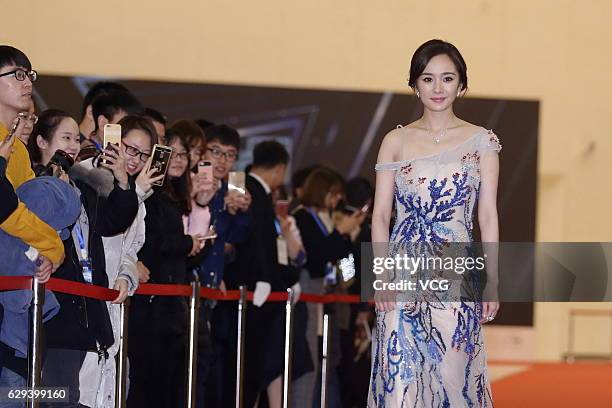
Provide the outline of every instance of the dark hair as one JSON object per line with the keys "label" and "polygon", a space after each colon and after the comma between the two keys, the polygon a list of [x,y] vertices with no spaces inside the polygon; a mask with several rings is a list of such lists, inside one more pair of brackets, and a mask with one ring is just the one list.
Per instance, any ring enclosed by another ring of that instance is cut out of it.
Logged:
{"label": "dark hair", "polygon": [[40,164],[42,159],[42,155],[39,147],[37,143],[37,137],[40,136],[49,143],[52,139],[60,123],[66,118],[72,118],[71,115],[64,111],[56,109],[49,109],[42,112],[38,117],[38,121],[34,126],[30,137],[27,146],[32,164]]}
{"label": "dark hair", "polygon": [[11,46],[5,45],[0,45],[0,69],[1,69],[7,66],[14,65],[18,67],[22,67],[28,70],[32,69],[31,63],[27,56],[20,50]]}
{"label": "dark hair", "polygon": [[129,132],[133,130],[140,130],[147,134],[150,140],[151,148],[158,142],[158,136],[152,123],[147,117],[134,115],[128,115],[121,119],[118,124],[121,125],[121,136],[122,138],[126,137]]}
{"label": "dark hair", "polygon": [[101,95],[93,100],[92,105],[92,114],[94,121],[94,132],[99,131],[98,122],[98,117],[101,115],[111,121],[114,116],[121,111],[125,112],[129,115],[141,115],[144,113],[144,109],[140,103],[131,93],[123,91],[116,91],[111,93]]}
{"label": "dark hair", "polygon": [[302,168],[293,173],[291,180],[291,184],[294,194],[297,188],[303,187],[306,180],[311,173],[315,170],[322,167],[319,165],[313,165],[308,167]]}
{"label": "dark hair", "polygon": [[203,148],[206,142],[203,130],[193,120],[184,119],[180,119],[172,124],[171,129],[179,133],[187,139],[188,145],[188,150],[191,150],[192,146],[196,146],[199,144],[201,144]]}
{"label": "dark hair", "polygon": [[240,149],[240,136],[237,130],[231,127],[224,124],[219,125],[213,125],[207,128],[205,132],[206,138],[207,143],[217,142],[224,145],[235,147],[238,152]]}
{"label": "dark hair", "polygon": [[302,195],[300,201],[305,206],[325,207],[325,199],[328,193],[341,193],[343,190],[343,180],[338,174],[328,168],[320,167],[312,172],[307,178],[304,184]]}
{"label": "dark hair", "polygon": [[[180,177],[176,178],[166,176],[163,187],[163,193],[174,202],[175,202],[183,215],[188,215],[191,210],[191,176],[187,167],[185,171]],[[166,133],[166,144],[169,146],[176,141],[177,141],[185,148],[188,153],[189,149],[189,145],[185,136],[173,129],[169,129]]]}
{"label": "dark hair", "polygon": [[445,54],[450,58],[456,67],[461,85],[461,90],[466,90],[468,85],[467,72],[467,66],[462,56],[457,48],[453,44],[437,39],[432,39],[419,46],[413,55],[410,68],[410,77],[408,83],[410,87],[415,88],[417,80],[423,72],[430,60],[435,56]]}
{"label": "dark hair", "polygon": [[374,191],[372,186],[370,182],[366,179],[362,177],[356,177],[349,180],[345,185],[345,202],[349,205],[353,207],[361,207],[367,203],[374,195]]}
{"label": "dark hair", "polygon": [[144,116],[148,118],[153,121],[163,124],[165,126],[167,123],[167,119],[165,115],[159,111],[152,108],[147,107],[144,111]]}
{"label": "dark hair", "polygon": [[289,154],[282,144],[273,140],[259,142],[254,148],[253,153],[253,167],[259,167],[268,169],[276,166],[280,164],[288,164],[289,160]]}
{"label": "dark hair", "polygon": [[209,121],[205,119],[199,119],[195,121],[202,129],[205,133],[206,134],[207,129],[214,125],[214,123]]}
{"label": "dark hair", "polygon": [[92,85],[87,92],[84,97],[82,108],[81,117],[83,118],[86,113],[87,107],[92,104],[93,100],[102,95],[106,95],[117,91],[122,92],[129,92],[127,88],[123,85],[115,82],[105,81],[100,81]]}

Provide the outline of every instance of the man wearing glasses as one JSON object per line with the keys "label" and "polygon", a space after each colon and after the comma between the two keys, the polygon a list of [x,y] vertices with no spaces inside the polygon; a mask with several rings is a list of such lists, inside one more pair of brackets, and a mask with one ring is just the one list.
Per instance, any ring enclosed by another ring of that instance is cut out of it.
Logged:
{"label": "man wearing glasses", "polygon": [[[240,146],[240,136],[236,130],[226,125],[213,125],[206,129],[206,146],[201,159],[211,161],[213,168],[214,188],[196,195],[196,205],[207,206],[211,215],[211,223],[217,235],[208,255],[203,261],[198,270],[202,284],[208,287],[226,290],[224,279],[225,266],[232,257],[231,245],[244,241],[247,235],[250,218],[248,211],[251,201],[250,195],[228,190],[227,178],[237,159]],[[233,374],[231,367],[226,364],[226,357],[233,347],[227,339],[231,338],[231,331],[234,326],[233,321],[235,314],[228,302],[220,302],[214,308],[211,316],[211,305],[204,301],[201,315],[203,331],[201,338],[206,347],[199,347],[198,353],[197,396],[196,406],[209,402],[211,406],[222,406],[222,400],[211,401],[211,397],[221,399],[229,390],[210,394],[211,389],[231,388],[229,379]],[[212,361],[218,362],[214,375],[209,375]],[[215,358],[211,358],[210,340],[214,343]],[[209,329],[212,325],[213,337],[211,340]],[[217,384],[210,384],[213,380]]]}
{"label": "man wearing glasses", "polygon": [[[7,180],[14,190],[27,181],[34,178],[28,153],[25,146],[16,136],[23,133],[26,122],[23,117],[19,117],[21,112],[27,114],[32,102],[33,83],[37,78],[37,73],[32,69],[30,61],[24,53],[13,47],[2,45],[0,49],[0,178]],[[36,275],[42,282],[46,282],[51,274],[64,259],[64,246],[57,232],[34,214],[21,202],[5,199],[0,200],[0,228],[10,235],[18,238],[31,247],[33,253],[28,254],[30,259],[40,265]],[[9,346],[3,346],[0,351],[2,363],[0,378],[0,386],[25,386],[24,372],[16,373],[19,369],[11,364],[16,358]],[[0,262],[0,276],[12,273],[3,268]]]}
{"label": "man wearing glasses", "polygon": [[82,161],[97,155],[103,150],[104,128],[104,124],[116,124],[123,118],[128,115],[143,115],[144,109],[140,103],[130,92],[122,91],[115,91],[110,93],[100,95],[94,99],[91,105],[91,109],[94,120],[94,128],[81,142],[81,150],[76,161]]}

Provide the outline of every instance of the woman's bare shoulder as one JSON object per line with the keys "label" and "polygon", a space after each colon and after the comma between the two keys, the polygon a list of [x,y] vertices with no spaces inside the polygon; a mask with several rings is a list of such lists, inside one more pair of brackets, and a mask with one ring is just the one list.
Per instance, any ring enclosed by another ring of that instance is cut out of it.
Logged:
{"label": "woman's bare shoulder", "polygon": [[384,142],[390,144],[394,144],[403,142],[408,137],[412,136],[416,132],[417,128],[414,121],[412,123],[405,125],[399,125],[387,133],[384,138]]}

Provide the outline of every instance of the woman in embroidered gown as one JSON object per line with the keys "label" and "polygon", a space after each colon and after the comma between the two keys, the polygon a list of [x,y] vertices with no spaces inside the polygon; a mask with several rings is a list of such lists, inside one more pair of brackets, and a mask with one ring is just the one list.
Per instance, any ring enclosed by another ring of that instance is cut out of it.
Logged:
{"label": "woman in embroidered gown", "polygon": [[[492,132],[459,119],[453,112],[453,103],[467,88],[466,65],[458,50],[451,44],[440,40],[431,40],[420,46],[412,58],[409,83],[424,106],[422,117],[409,125],[395,129],[385,136],[378,155],[375,204],[373,214],[372,239],[376,256],[380,243],[388,243],[384,250],[389,256],[425,247],[434,250],[427,255],[437,255],[435,248],[453,245],[468,251],[473,240],[473,209],[477,209],[482,242],[498,243],[498,224],[496,201],[499,165],[498,153],[501,149],[498,139]],[[493,403],[487,371],[482,324],[494,319],[500,304],[494,301],[496,290],[497,255],[495,251],[486,258],[486,285],[471,284],[479,297],[465,296],[465,281],[454,280],[449,290],[415,298],[396,292],[376,291],[377,325],[373,341],[372,367],[368,403],[368,407],[492,407]],[[393,281],[398,278],[397,272],[389,270],[382,275],[383,281]],[[393,203],[396,211],[395,223],[389,235]]]}

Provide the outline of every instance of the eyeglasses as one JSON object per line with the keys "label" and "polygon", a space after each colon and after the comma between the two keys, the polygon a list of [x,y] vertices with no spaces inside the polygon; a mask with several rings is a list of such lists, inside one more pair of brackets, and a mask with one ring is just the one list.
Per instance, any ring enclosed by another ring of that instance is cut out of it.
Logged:
{"label": "eyeglasses", "polygon": [[33,125],[37,123],[38,119],[37,115],[33,113],[23,112],[21,112],[17,115],[21,118],[28,121],[31,121]]}
{"label": "eyeglasses", "polygon": [[223,152],[223,151],[217,148],[207,148],[206,150],[210,152],[212,157],[216,159],[219,159],[224,156],[227,161],[234,161],[238,158],[238,154],[232,151],[227,152]]}
{"label": "eyeglasses", "polygon": [[178,153],[175,151],[173,151],[171,155],[171,156],[172,159],[177,158],[183,160],[188,160],[189,156],[189,152],[186,152]]}
{"label": "eyeglasses", "polygon": [[130,156],[133,157],[139,157],[139,161],[146,162],[150,156],[151,155],[144,152],[141,152],[140,150],[133,146],[129,145],[124,142],[122,142],[123,146],[125,146],[126,153]]}
{"label": "eyeglasses", "polygon": [[12,75],[14,75],[17,80],[19,81],[23,81],[27,78],[26,77],[30,79],[31,82],[35,82],[37,79],[37,72],[34,70],[30,70],[29,72],[21,68],[19,68],[15,69],[15,70],[1,74],[0,73],[0,77]]}

